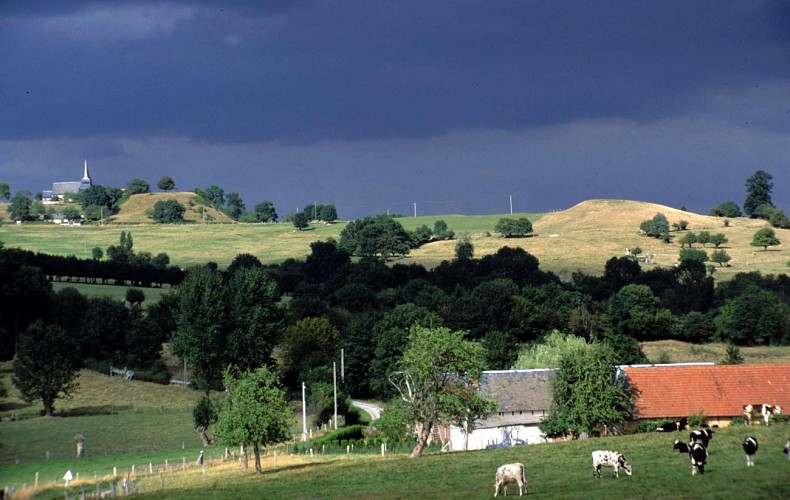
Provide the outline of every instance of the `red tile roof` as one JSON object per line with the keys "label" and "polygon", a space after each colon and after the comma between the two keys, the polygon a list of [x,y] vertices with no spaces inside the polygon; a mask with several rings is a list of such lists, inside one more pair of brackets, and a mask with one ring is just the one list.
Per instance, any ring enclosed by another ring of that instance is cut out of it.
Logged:
{"label": "red tile roof", "polygon": [[763,364],[759,365],[677,366],[623,367],[633,391],[638,418],[684,417],[701,413],[709,417],[741,416],[743,405],[750,403],[765,403],[782,406],[783,413],[790,411],[790,364]]}

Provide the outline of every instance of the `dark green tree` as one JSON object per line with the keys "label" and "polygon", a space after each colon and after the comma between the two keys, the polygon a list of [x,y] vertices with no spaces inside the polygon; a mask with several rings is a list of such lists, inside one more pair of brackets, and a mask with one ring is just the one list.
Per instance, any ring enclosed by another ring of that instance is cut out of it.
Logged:
{"label": "dark green tree", "polygon": [[682,262],[690,261],[694,261],[702,263],[707,262],[709,259],[708,255],[706,251],[701,249],[687,248],[681,248],[679,254],[679,260]]}
{"label": "dark green tree", "polygon": [[53,416],[55,399],[69,396],[77,388],[76,380],[80,367],[80,359],[73,339],[62,327],[55,325],[48,326],[39,320],[30,325],[19,340],[16,357],[13,366],[13,375],[12,380],[24,400],[30,403],[37,400],[42,400],[44,416]]}
{"label": "dark green tree", "polygon": [[622,378],[615,377],[616,354],[607,344],[592,344],[586,349],[571,351],[560,360],[559,366],[551,381],[552,407],[548,417],[538,425],[548,436],[563,434],[569,429],[576,433],[585,432],[592,433],[598,431],[603,426],[621,423],[630,417],[631,398]]}
{"label": "dark green tree", "polygon": [[157,186],[160,190],[167,192],[172,191],[176,188],[176,186],[173,180],[170,176],[165,175],[158,181]]}
{"label": "dark green tree", "polygon": [[337,209],[334,205],[330,204],[325,204],[327,205],[322,205],[319,214],[319,219],[325,222],[332,222],[338,219]]}
{"label": "dark green tree", "polygon": [[683,249],[687,244],[691,248],[694,244],[699,242],[696,233],[688,232],[683,235],[678,241]]}
{"label": "dark green tree", "polygon": [[129,195],[149,193],[150,191],[150,184],[146,181],[142,179],[136,178],[131,180],[127,184],[126,193]]}
{"label": "dark green tree", "polygon": [[758,216],[757,210],[761,205],[766,204],[772,206],[771,193],[773,188],[772,175],[762,170],[758,170],[750,177],[746,180],[747,195],[743,205],[743,209],[746,215],[753,218]]}
{"label": "dark green tree", "polygon": [[466,260],[464,261],[472,260],[474,256],[474,247],[471,240],[468,236],[462,236],[457,242],[455,246],[455,256],[456,260]]}
{"label": "dark green tree", "polygon": [[652,219],[644,221],[640,224],[640,229],[648,236],[657,238],[661,238],[669,233],[669,224],[666,216],[658,212]]}
{"label": "dark green tree", "polygon": [[208,430],[210,426],[216,423],[219,417],[217,406],[211,400],[208,396],[204,395],[193,409],[193,421],[196,427],[196,431],[200,437],[204,447],[211,446],[211,440],[208,435]]}
{"label": "dark green tree", "polygon": [[307,372],[316,367],[331,367],[334,360],[339,357],[340,332],[326,317],[309,317],[300,320],[287,328],[279,346],[286,383],[294,386],[299,380],[312,382],[316,380],[308,380]]}
{"label": "dark green tree", "polygon": [[254,212],[257,218],[256,222],[276,222],[278,218],[275,208],[272,202],[267,200],[265,200],[258,204],[254,206]]}
{"label": "dark green tree", "polygon": [[728,241],[727,237],[722,233],[717,233],[710,236],[710,243],[714,244],[715,247],[718,248],[723,244],[727,243]]}
{"label": "dark green tree", "polygon": [[27,192],[18,191],[11,200],[8,210],[11,220],[18,221],[24,221],[29,219],[31,214],[30,213],[32,202],[32,200],[28,197]]}
{"label": "dark green tree", "polygon": [[301,231],[301,230],[306,229],[309,225],[309,219],[308,215],[304,212],[298,212],[293,215],[292,222],[295,228]]}
{"label": "dark green tree", "polygon": [[713,216],[733,218],[741,217],[742,213],[740,208],[735,202],[731,201],[727,201],[710,210],[709,215]]}
{"label": "dark green tree", "polygon": [[762,228],[753,234],[753,239],[750,246],[763,247],[765,252],[769,246],[775,246],[781,244],[780,240],[776,236],[776,234],[774,230],[770,228]]}
{"label": "dark green tree", "polygon": [[532,223],[526,218],[510,219],[512,218],[501,218],[496,225],[494,230],[507,238],[512,237],[523,237],[532,233],[533,231]]}
{"label": "dark green tree", "polygon": [[715,321],[718,335],[721,340],[738,345],[753,345],[786,344],[790,339],[790,306],[780,301],[773,292],[749,285],[739,296],[727,300],[719,310],[719,314]]}
{"label": "dark green tree", "polygon": [[186,209],[177,200],[172,199],[158,201],[154,204],[152,218],[156,222],[164,224],[169,223],[182,223],[184,219],[183,215]]}
{"label": "dark green tree", "polygon": [[731,258],[725,250],[715,250],[710,257],[711,262],[717,263],[722,267],[726,266],[730,262]]}
{"label": "dark green tree", "polygon": [[227,393],[227,400],[220,412],[217,424],[217,434],[220,441],[226,445],[252,447],[255,459],[255,471],[261,473],[260,453],[262,448],[283,442],[291,438],[290,429],[294,416],[285,393],[274,374],[264,366],[253,371],[248,371],[235,376],[231,370],[226,371],[223,378]]}
{"label": "dark green tree", "polygon": [[233,220],[239,220],[240,216],[246,211],[246,207],[239,193],[235,192],[231,192],[227,195],[224,212]]}
{"label": "dark green tree", "polygon": [[134,307],[140,307],[145,300],[145,295],[143,291],[138,288],[130,288],[126,290],[125,299],[128,303]]}
{"label": "dark green tree", "polygon": [[217,185],[211,185],[204,191],[202,193],[205,199],[213,206],[218,209],[220,209],[224,206],[225,202],[225,196],[224,189]]}
{"label": "dark green tree", "polygon": [[11,197],[11,188],[9,184],[5,182],[0,182],[0,200],[3,200],[8,201]]}

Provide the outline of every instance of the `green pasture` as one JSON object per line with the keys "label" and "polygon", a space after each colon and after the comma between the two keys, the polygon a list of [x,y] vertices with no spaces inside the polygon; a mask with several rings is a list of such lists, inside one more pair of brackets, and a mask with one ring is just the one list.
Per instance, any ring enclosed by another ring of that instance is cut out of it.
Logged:
{"label": "green pasture", "polygon": [[104,296],[109,297],[115,300],[124,301],[126,296],[126,292],[131,288],[137,288],[144,293],[145,299],[144,306],[158,302],[162,295],[171,291],[168,287],[164,288],[150,287],[152,288],[123,286],[111,284],[94,284],[67,282],[52,282],[53,290],[57,292],[65,288],[74,288],[83,295],[89,297],[100,297]]}

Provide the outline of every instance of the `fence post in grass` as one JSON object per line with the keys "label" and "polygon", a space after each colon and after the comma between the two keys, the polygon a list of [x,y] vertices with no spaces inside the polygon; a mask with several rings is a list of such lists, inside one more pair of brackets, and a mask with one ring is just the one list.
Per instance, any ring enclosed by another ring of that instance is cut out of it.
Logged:
{"label": "fence post in grass", "polygon": [[383,442],[381,445],[381,456],[384,457],[385,453],[385,445]]}
{"label": "fence post in grass", "polygon": [[322,454],[325,454],[325,446],[327,445],[323,444],[322,445]]}
{"label": "fence post in grass", "polygon": [[101,489],[101,484],[98,480],[96,483],[96,495],[98,498],[102,498]]}
{"label": "fence post in grass", "polygon": [[134,464],[133,463],[131,471],[131,475],[134,476],[136,475],[136,465]]}
{"label": "fence post in grass", "polygon": [[277,453],[275,450],[273,457],[273,464],[276,468],[277,464]]}
{"label": "fence post in grass", "polygon": [[160,488],[163,489],[164,489],[164,477],[163,473],[160,473]]}
{"label": "fence post in grass", "polygon": [[80,458],[84,457],[85,450],[84,447],[85,438],[83,434],[79,434],[75,435],[74,440],[76,444],[77,453],[77,457]]}
{"label": "fence post in grass", "polygon": [[314,456],[314,452],[313,448],[310,448],[310,456],[311,462],[313,462]]}
{"label": "fence post in grass", "polygon": [[350,452],[350,447],[348,444],[346,448],[346,453],[349,454]]}
{"label": "fence post in grass", "polygon": [[114,478],[110,480],[111,495],[112,497],[116,497],[117,495],[116,485],[116,481]]}
{"label": "fence post in grass", "polygon": [[149,462],[149,474],[153,475],[153,469],[152,462]]}
{"label": "fence post in grass", "polygon": [[113,477],[116,477],[117,475],[117,466],[114,466],[113,469]]}
{"label": "fence post in grass", "polygon": [[39,474],[38,470],[35,474],[35,487],[37,488],[39,485]]}

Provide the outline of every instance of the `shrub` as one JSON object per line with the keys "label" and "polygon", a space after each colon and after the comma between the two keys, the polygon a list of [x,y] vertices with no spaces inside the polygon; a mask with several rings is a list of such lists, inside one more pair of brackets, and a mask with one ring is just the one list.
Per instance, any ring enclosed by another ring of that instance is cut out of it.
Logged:
{"label": "shrub", "polygon": [[688,416],[687,421],[689,428],[697,428],[702,427],[705,421],[705,417],[704,413],[700,412],[694,415]]}

